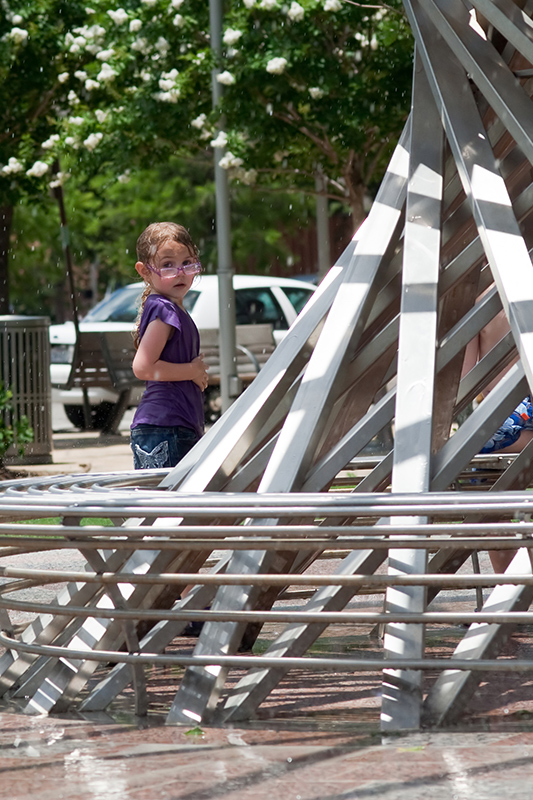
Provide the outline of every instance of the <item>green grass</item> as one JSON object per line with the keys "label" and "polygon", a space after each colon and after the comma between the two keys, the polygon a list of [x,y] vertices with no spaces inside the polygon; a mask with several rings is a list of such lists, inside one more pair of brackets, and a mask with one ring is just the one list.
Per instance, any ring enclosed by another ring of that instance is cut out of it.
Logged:
{"label": "green grass", "polygon": [[[112,520],[108,518],[82,518],[80,522],[80,526],[97,526],[112,527],[114,524]],[[56,525],[61,524],[61,517],[51,517],[49,518],[45,518],[25,520],[20,521],[20,524]]]}

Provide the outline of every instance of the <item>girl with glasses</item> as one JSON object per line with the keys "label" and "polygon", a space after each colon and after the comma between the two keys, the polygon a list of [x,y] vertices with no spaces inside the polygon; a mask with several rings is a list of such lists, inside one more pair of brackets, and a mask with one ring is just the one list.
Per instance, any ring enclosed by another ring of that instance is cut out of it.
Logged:
{"label": "girl with glasses", "polygon": [[135,268],[146,284],[134,333],[137,351],[133,361],[133,371],[136,377],[147,382],[145,391],[135,414],[131,428],[131,443],[135,469],[174,467],[201,437],[204,429],[204,415],[203,392],[208,385],[207,368],[199,351],[199,333],[192,319],[183,307],[183,299],[201,269],[197,248],[186,229],[170,221],[150,224],[139,237],[137,244],[137,261]]}

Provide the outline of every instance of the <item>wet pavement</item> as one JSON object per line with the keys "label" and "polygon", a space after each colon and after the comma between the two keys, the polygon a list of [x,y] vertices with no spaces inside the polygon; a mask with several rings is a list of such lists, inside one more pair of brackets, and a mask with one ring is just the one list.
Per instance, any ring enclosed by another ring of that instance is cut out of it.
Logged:
{"label": "wet pavement", "polygon": [[[444,730],[382,735],[379,726],[381,687],[380,674],[291,671],[260,707],[253,721],[223,726],[165,726],[165,718],[182,675],[180,667],[148,668],[149,714],[145,719],[133,715],[133,691],[128,688],[106,713],[83,714],[75,710],[63,715],[25,716],[13,700],[0,704],[0,798],[16,800],[53,800],[72,797],[81,800],[154,800],[226,798],[230,800],[265,800],[292,798],[296,800],[360,800],[367,797],[388,800],[485,800],[498,797],[531,798],[533,773],[533,683],[531,674],[487,675],[472,699],[468,713],[456,727]],[[368,631],[340,631],[332,625],[321,647],[335,654],[366,646],[370,653],[379,651],[379,640]],[[532,630],[513,637],[503,657],[531,656]],[[458,637],[458,632],[450,628],[434,633],[434,648]],[[196,640],[182,637],[176,647],[190,652]],[[261,651],[274,630],[264,630],[257,644]],[[228,687],[237,683],[243,671],[231,671]],[[92,680],[96,682],[107,667],[102,666]]]}
{"label": "wet pavement", "polygon": [[[377,674],[291,672],[259,708],[257,720],[219,727],[165,727],[164,720],[180,679],[176,668],[153,669],[149,682],[150,713],[144,720],[134,718],[131,689],[107,714],[84,714],[77,711],[45,717],[26,716],[12,700],[0,704],[0,798],[12,800],[58,800],[62,798],[140,800],[203,799],[253,800],[357,800],[365,798],[404,800],[488,800],[492,798],[531,798],[533,794],[533,677],[529,673],[487,675],[472,699],[468,713],[454,729],[382,735],[379,728],[381,684]],[[127,429],[117,438],[64,430],[54,434],[53,464],[23,468],[34,475],[131,469]],[[345,631],[342,636],[331,627],[320,646],[344,652],[367,647],[369,656],[380,648],[379,640],[368,631]],[[533,631],[527,629],[513,637],[502,657],[533,656]],[[437,653],[453,646],[462,632],[449,628],[432,632],[429,646]],[[471,592],[465,597],[443,593],[439,607],[443,609],[476,602]],[[191,650],[195,641],[183,639],[179,646]],[[266,630],[258,646],[265,647],[269,636]],[[381,601],[369,596],[364,606]]]}
{"label": "wet pavement", "polygon": [[530,798],[533,772],[533,731],[490,731],[419,733],[397,736],[381,736],[377,731],[339,721],[321,729],[296,720],[270,725],[187,730],[160,726],[138,727],[128,723],[116,724],[104,719],[91,721],[68,718],[30,718],[14,714],[1,714],[0,719],[0,797],[24,800],[37,796],[42,800],[64,798],[124,800],[153,800],[226,798],[230,800],[277,798],[300,800],[341,800],[369,798],[388,800],[427,800],[486,800],[503,796],[510,798]]}

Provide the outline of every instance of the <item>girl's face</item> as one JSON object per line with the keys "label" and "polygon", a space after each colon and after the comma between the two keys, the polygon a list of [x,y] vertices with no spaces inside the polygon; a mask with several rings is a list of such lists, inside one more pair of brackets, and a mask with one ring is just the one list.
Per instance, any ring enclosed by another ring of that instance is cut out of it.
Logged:
{"label": "girl's face", "polygon": [[135,263],[136,269],[140,276],[153,288],[154,292],[166,297],[182,307],[184,297],[192,285],[195,275],[186,275],[181,272],[170,278],[161,276],[149,269],[150,266],[158,270],[164,268],[181,267],[194,263],[198,260],[190,252],[186,246],[173,240],[168,240],[160,246],[149,265],[139,262]]}

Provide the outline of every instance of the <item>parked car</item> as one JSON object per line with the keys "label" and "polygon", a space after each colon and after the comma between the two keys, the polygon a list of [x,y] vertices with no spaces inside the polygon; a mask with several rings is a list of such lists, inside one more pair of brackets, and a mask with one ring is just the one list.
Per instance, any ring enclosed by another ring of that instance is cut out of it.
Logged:
{"label": "parked car", "polygon": [[[271,324],[275,341],[279,343],[316,288],[299,280],[262,276],[234,275],[236,325]],[[138,311],[138,303],[145,283],[137,282],[126,286],[114,292],[95,306],[80,323],[80,330],[101,332],[116,330],[132,330]],[[218,276],[207,275],[201,277],[185,296],[184,305],[200,330],[219,329]],[[50,326],[51,360],[51,379],[53,385],[67,384],[76,336],[73,322],[63,324]],[[117,398],[116,392],[102,388],[91,388],[89,392],[93,428],[101,428],[107,419]],[[84,427],[83,399],[81,390],[60,391],[60,399],[70,422],[80,428]],[[216,416],[217,399],[213,396],[207,399],[212,410],[211,419]],[[138,404],[143,391],[134,389],[131,398],[132,405]]]}

